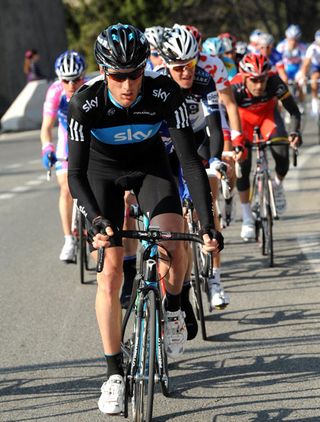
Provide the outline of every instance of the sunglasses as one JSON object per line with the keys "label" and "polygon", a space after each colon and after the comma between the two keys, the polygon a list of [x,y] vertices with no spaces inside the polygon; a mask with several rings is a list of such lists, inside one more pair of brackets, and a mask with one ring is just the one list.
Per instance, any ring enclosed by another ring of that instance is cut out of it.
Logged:
{"label": "sunglasses", "polygon": [[264,82],[266,81],[267,77],[268,76],[263,76],[261,77],[251,77],[249,78],[251,82],[255,83]]}
{"label": "sunglasses", "polygon": [[105,72],[106,76],[107,76],[111,79],[117,82],[122,82],[128,79],[131,80],[136,80],[142,76],[144,72],[144,68],[140,68],[142,69],[138,69],[131,72],[125,73],[118,72],[114,73],[111,73]]}
{"label": "sunglasses", "polygon": [[195,59],[187,63],[181,64],[172,64],[168,65],[169,68],[176,72],[181,73],[185,70],[187,69],[189,70],[193,70],[195,67],[197,63],[197,59]]}
{"label": "sunglasses", "polygon": [[151,51],[150,55],[154,57],[159,57],[159,53],[156,51]]}
{"label": "sunglasses", "polygon": [[62,82],[66,84],[70,84],[69,83],[75,84],[81,81],[82,79],[82,77],[78,77],[78,78],[70,80],[62,79]]}

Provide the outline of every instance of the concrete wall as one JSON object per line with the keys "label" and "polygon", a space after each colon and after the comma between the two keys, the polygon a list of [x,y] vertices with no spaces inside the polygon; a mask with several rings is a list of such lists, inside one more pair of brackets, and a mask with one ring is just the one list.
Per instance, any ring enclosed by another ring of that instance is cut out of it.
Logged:
{"label": "concrete wall", "polygon": [[26,83],[25,76],[23,72],[24,54],[27,49],[36,49],[40,54],[40,60],[39,64],[42,72],[50,79],[54,78],[54,62],[56,57],[62,52],[67,49],[67,44],[63,8],[61,0],[0,0],[0,48],[1,54],[0,77],[1,82],[0,87],[0,116],[3,114],[24,87]]}

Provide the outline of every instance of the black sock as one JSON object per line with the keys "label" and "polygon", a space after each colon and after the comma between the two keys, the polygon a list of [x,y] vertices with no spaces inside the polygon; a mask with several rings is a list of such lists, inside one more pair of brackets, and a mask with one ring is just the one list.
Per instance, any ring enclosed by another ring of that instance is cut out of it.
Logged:
{"label": "black sock", "polygon": [[113,355],[105,355],[105,357],[107,364],[107,377],[109,378],[110,376],[118,374],[122,376],[124,375],[122,361],[122,354],[120,351],[120,353]]}
{"label": "black sock", "polygon": [[172,312],[178,311],[181,307],[181,296],[180,294],[176,295],[174,295],[166,291],[166,310]]}
{"label": "black sock", "polygon": [[136,256],[131,256],[133,257],[126,257],[128,258],[123,261],[123,268],[124,278],[121,296],[130,296],[132,291],[133,282],[136,275]]}
{"label": "black sock", "polygon": [[194,339],[196,337],[198,330],[198,325],[196,317],[194,313],[193,307],[189,299],[189,294],[191,286],[190,281],[185,281],[183,285],[183,288],[181,294],[181,310],[185,312],[186,316],[185,319],[188,335],[187,339],[190,340]]}

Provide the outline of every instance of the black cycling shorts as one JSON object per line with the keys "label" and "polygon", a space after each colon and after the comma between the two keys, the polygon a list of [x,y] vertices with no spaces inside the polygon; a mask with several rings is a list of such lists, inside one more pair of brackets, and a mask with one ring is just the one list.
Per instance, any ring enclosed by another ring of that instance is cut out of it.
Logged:
{"label": "black cycling shorts", "polygon": [[[130,157],[124,157],[121,161],[107,157],[96,147],[94,142],[91,149],[88,170],[88,180],[103,217],[109,219],[115,227],[122,229],[124,218],[124,194],[126,190],[133,190],[136,196],[141,210],[151,219],[157,215],[168,213],[174,213],[182,215],[181,204],[177,188],[169,166],[167,154],[163,144],[161,140],[154,139],[150,141],[150,148],[143,147],[143,155],[135,154],[133,148]],[[117,236],[115,236],[112,246],[122,246],[122,239]]]}

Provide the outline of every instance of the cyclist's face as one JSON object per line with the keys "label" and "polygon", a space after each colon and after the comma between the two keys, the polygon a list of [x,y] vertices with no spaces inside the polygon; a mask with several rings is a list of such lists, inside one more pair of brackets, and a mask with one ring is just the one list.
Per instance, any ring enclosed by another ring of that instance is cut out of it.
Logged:
{"label": "cyclist's face", "polygon": [[150,57],[149,58],[151,62],[154,67],[161,65],[163,63],[163,59],[162,58],[159,54],[157,50],[153,49],[151,49]]}
{"label": "cyclist's face", "polygon": [[257,97],[262,96],[265,92],[268,78],[269,77],[265,76],[264,77],[260,77],[256,78],[252,77],[247,77],[245,80],[246,86],[251,95],[255,97]]}
{"label": "cyclist's face", "polygon": [[62,79],[62,82],[63,88],[66,94],[67,98],[71,98],[71,97],[78,88],[84,83],[84,79],[81,77],[77,78],[77,79],[69,81],[65,80]]}
{"label": "cyclist's face", "polygon": [[113,98],[122,106],[126,108],[130,107],[134,102],[140,93],[143,77],[144,72],[144,68],[138,70],[134,69],[123,70],[115,71],[110,71],[106,76],[109,90]]}
{"label": "cyclist's face", "polygon": [[179,63],[172,65],[168,66],[172,79],[183,89],[190,89],[193,84],[194,79],[195,75],[196,63],[197,63],[196,59],[192,60],[192,61],[185,64],[179,64]]}

